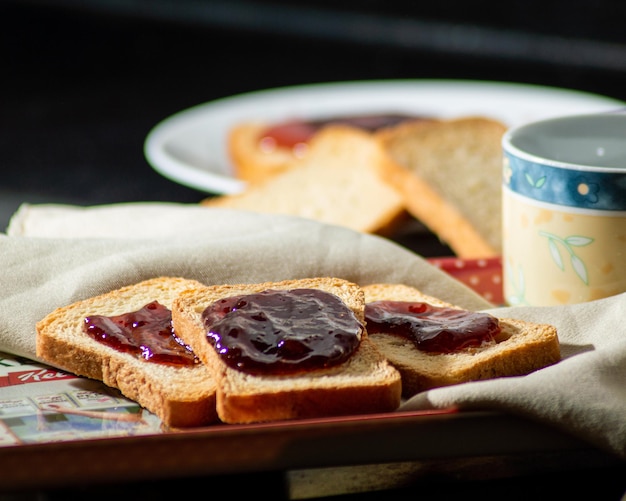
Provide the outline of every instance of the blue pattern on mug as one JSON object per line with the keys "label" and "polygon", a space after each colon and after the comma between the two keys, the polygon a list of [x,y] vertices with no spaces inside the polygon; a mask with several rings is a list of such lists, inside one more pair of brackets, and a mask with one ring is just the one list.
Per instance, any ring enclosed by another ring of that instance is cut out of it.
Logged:
{"label": "blue pattern on mug", "polygon": [[521,159],[505,152],[508,162],[508,173],[505,168],[505,182],[513,192],[543,202],[586,209],[620,211],[626,210],[626,198],[622,195],[626,189],[626,170],[622,173],[599,171],[593,171],[571,170]]}

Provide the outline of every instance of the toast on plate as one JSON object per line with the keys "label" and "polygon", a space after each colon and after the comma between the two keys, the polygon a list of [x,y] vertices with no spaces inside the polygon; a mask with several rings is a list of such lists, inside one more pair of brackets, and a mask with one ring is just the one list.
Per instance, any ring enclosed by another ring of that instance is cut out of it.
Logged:
{"label": "toast on plate", "polygon": [[481,258],[501,255],[501,198],[502,158],[501,139],[507,127],[499,121],[483,117],[464,117],[456,119],[408,122],[382,131],[376,135],[384,153],[381,169],[381,177],[400,194],[408,212],[425,225],[453,250],[456,255],[463,258]]}
{"label": "toast on plate", "polygon": [[227,150],[233,165],[236,177],[250,183],[261,181],[291,168],[292,164],[308,155],[310,140],[325,127],[341,125],[353,127],[370,134],[382,129],[410,120],[424,120],[429,118],[409,114],[391,113],[373,113],[375,114],[343,115],[332,118],[303,120],[299,119],[292,119],[276,122],[268,122],[260,120],[239,122],[230,129],[227,138]]}
{"label": "toast on plate", "polygon": [[240,193],[207,198],[200,203],[204,206],[236,209],[267,213],[293,215],[350,228],[357,231],[387,235],[393,232],[407,216],[401,195],[392,187],[381,180],[379,171],[382,155],[380,147],[370,134],[359,129],[347,126],[330,126],[323,129],[312,138],[306,157],[293,162],[291,167],[264,180],[250,185]]}

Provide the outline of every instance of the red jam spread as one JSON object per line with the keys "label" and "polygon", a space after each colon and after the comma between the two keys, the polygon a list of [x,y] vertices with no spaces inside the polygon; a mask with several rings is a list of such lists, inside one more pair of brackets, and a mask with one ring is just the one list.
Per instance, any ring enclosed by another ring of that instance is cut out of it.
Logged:
{"label": "red jam spread", "polygon": [[270,290],[257,293],[240,295],[219,300],[205,309],[202,316],[207,332],[207,338],[225,364],[235,369],[254,374],[283,374],[334,366],[347,360],[359,345],[363,327],[352,311],[335,295],[316,289]]}
{"label": "red jam spread", "polygon": [[152,301],[139,310],[115,316],[92,315],[85,318],[83,329],[90,337],[116,350],[132,354],[147,361],[167,364],[184,366],[198,364],[199,360],[190,348],[174,333],[171,320],[171,311],[156,301]]}
{"label": "red jam spread", "polygon": [[382,128],[396,125],[404,121],[422,119],[422,117],[398,114],[384,114],[379,115],[366,115],[307,121],[303,120],[292,120],[269,126],[262,134],[259,145],[263,151],[271,151],[278,147],[291,148],[297,152],[298,145],[306,144],[317,131],[326,125],[335,124],[348,125],[372,132]]}
{"label": "red jam spread", "polygon": [[485,343],[493,343],[500,332],[500,326],[497,318],[487,314],[443,307],[438,307],[421,302],[383,301],[378,301],[365,304],[365,316],[368,333],[386,333],[398,335],[411,339],[417,348],[423,351],[435,353],[453,353],[469,347],[477,347]]}

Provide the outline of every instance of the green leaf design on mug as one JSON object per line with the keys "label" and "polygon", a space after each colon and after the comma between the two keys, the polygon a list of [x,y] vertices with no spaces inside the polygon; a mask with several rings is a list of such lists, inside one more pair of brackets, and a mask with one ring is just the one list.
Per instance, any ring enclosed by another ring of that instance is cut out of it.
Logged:
{"label": "green leaf design on mug", "polygon": [[546,176],[543,176],[536,181],[533,180],[531,176],[527,173],[525,173],[525,177],[527,182],[532,186],[535,188],[540,188],[545,184],[546,180]]}
{"label": "green leaf design on mug", "polygon": [[549,238],[548,242],[549,250],[553,260],[561,270],[564,270],[564,266],[560,253],[556,244],[554,240],[550,238]]}
{"label": "green leaf design on mug", "polygon": [[551,233],[540,231],[539,235],[546,237],[548,240],[548,245],[551,256],[556,265],[563,271],[565,268],[563,260],[557,244],[559,244],[569,253],[571,266],[576,274],[585,285],[589,285],[588,280],[588,274],[586,266],[582,259],[574,252],[573,247],[581,247],[591,244],[594,240],[593,238],[576,235],[567,237],[563,239]]}
{"label": "green leaf design on mug", "polygon": [[508,304],[513,306],[527,304],[525,297],[526,290],[525,289],[525,280],[523,270],[520,265],[518,268],[517,278],[515,277],[511,266],[507,264],[505,268],[510,287],[513,289],[514,293],[506,298]]}

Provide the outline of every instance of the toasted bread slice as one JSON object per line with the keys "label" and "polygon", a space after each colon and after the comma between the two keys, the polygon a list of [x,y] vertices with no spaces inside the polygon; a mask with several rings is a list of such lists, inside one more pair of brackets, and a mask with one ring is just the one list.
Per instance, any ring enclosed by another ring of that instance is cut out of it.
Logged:
{"label": "toasted bread slice", "polygon": [[[411,340],[402,336],[385,333],[369,333],[370,338],[387,358],[402,374],[403,396],[408,397],[424,390],[466,382],[508,376],[517,376],[524,375],[557,362],[561,359],[559,342],[556,327],[546,324],[537,324],[515,319],[501,318],[499,322],[501,327],[501,333],[496,339],[496,343],[467,348],[449,353],[436,353],[419,350]],[[434,306],[461,309],[438,299],[424,294],[412,287],[400,284],[371,284],[363,287],[366,303],[378,301],[395,301],[424,302]]]}
{"label": "toasted bread slice", "polygon": [[500,255],[502,250],[501,239],[501,182],[502,160],[501,139],[507,127],[498,121],[482,117],[465,117],[451,120],[437,120],[408,122],[382,131],[376,135],[385,153],[381,168],[381,177],[401,194],[406,208],[413,216],[424,224],[455,252],[457,256],[464,258],[480,258]]}
{"label": "toasted bread slice", "polygon": [[[307,120],[289,119],[276,122],[265,122],[261,120],[239,122],[230,128],[227,138],[227,147],[236,177],[250,183],[255,183],[291,168],[294,163],[308,154],[310,139],[322,129],[326,127],[341,125],[354,127],[371,134],[388,127],[411,120],[427,120],[431,118],[399,113],[375,113],[340,116],[330,119],[317,119]],[[277,127],[284,140],[285,134],[292,146],[281,145],[266,135],[268,131],[276,132]]]}
{"label": "toasted bread slice", "polygon": [[359,129],[347,126],[328,126],[315,135],[309,145],[309,150],[305,158],[294,162],[290,168],[263,181],[250,185],[241,193],[205,199],[200,203],[205,206],[246,210],[264,213],[285,214],[303,217],[326,223],[339,225],[367,233],[390,234],[407,215],[402,198],[395,189],[380,180],[379,169],[382,153],[377,142],[372,139],[372,135]]}
{"label": "toasted bread slice", "polygon": [[172,313],[175,330],[213,372],[218,380],[217,409],[220,419],[227,423],[244,423],[392,411],[400,405],[401,382],[399,373],[390,365],[370,341],[364,330],[358,347],[346,361],[332,367],[306,370],[287,374],[276,374],[244,372],[225,363],[207,339],[207,332],[202,319],[203,311],[218,300],[243,294],[250,294],[270,290],[317,289],[333,294],[352,310],[359,322],[363,322],[364,299],[362,290],[355,284],[341,279],[325,277],[251,284],[209,286],[183,292],[174,302]]}
{"label": "toasted bread slice", "polygon": [[208,367],[200,363],[192,366],[174,365],[146,361],[126,352],[119,351],[93,339],[82,330],[85,318],[94,315],[115,316],[139,310],[149,303],[155,300],[169,309],[175,297],[184,290],[203,286],[199,282],[175,277],[158,277],[71,304],[57,309],[37,323],[36,351],[39,358],[54,366],[82,376],[103,381],[106,385],[119,389],[123,395],[136,402],[156,415],[167,425],[173,427],[184,427],[206,425],[217,421],[216,406],[216,381]]}

